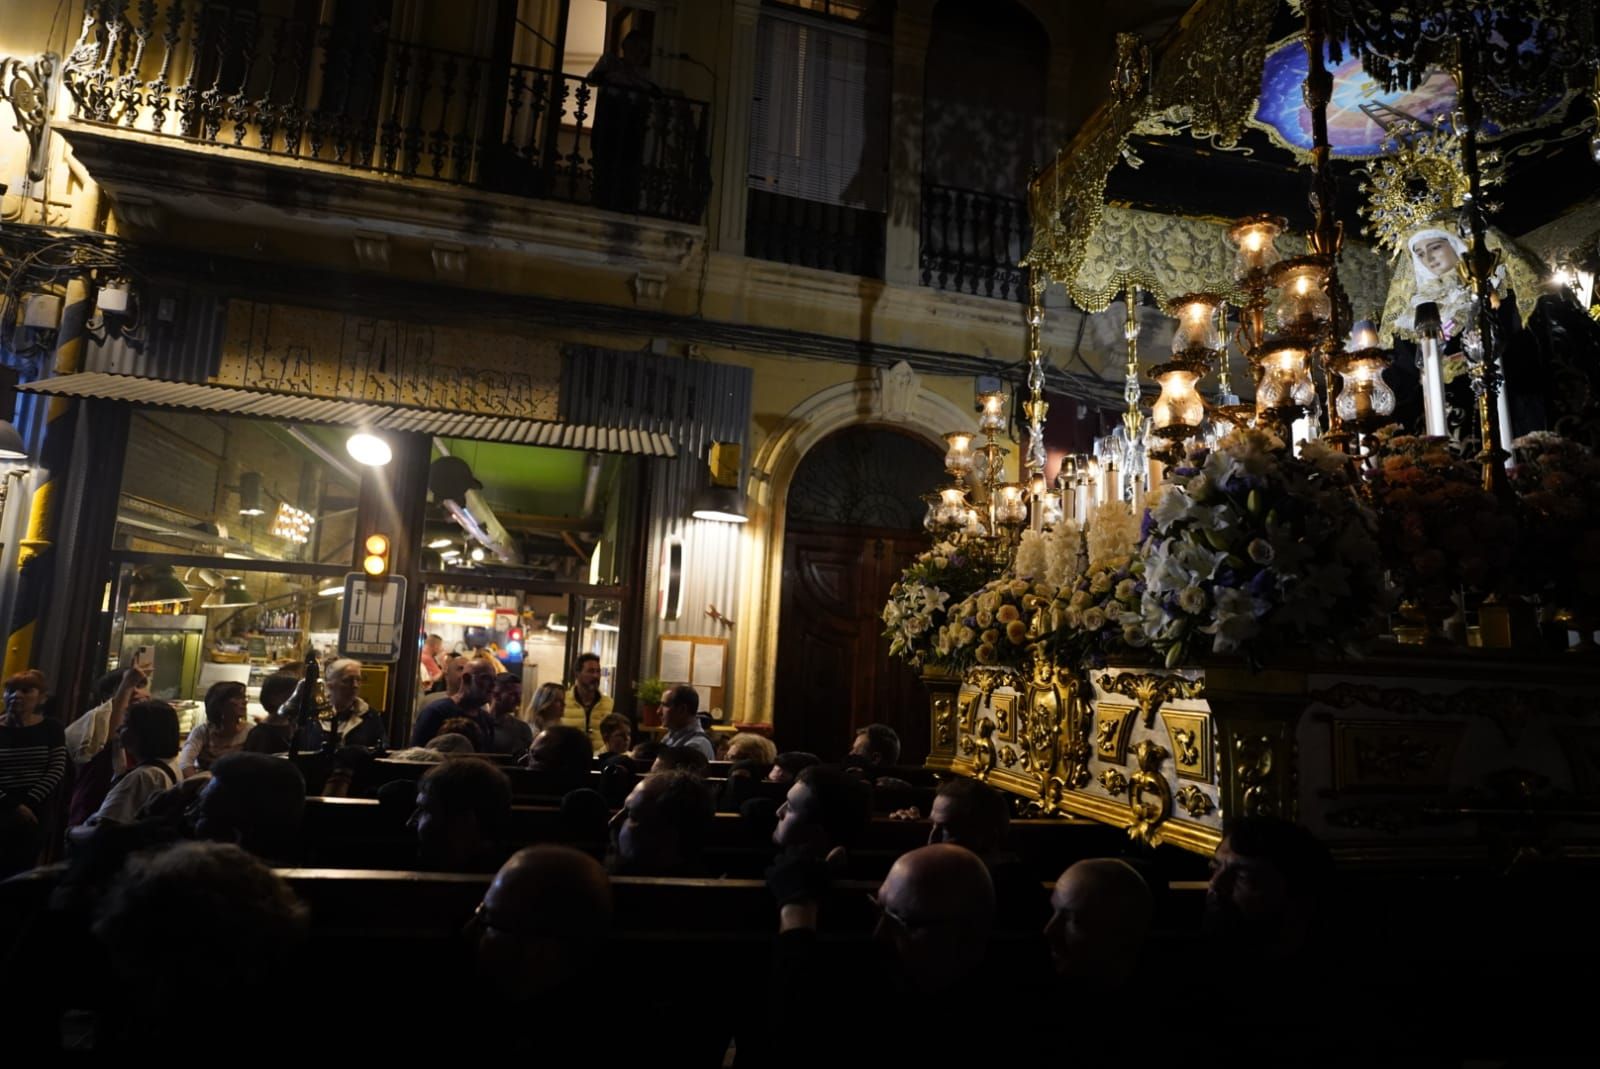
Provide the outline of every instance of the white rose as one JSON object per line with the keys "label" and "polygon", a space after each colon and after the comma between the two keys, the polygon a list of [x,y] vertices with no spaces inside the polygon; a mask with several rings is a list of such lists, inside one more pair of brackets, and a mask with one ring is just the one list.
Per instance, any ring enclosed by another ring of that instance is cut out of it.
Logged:
{"label": "white rose", "polygon": [[1106,626],[1106,615],[1099,607],[1092,607],[1082,612],[1082,625],[1085,630],[1092,631],[1098,631]]}
{"label": "white rose", "polygon": [[1184,588],[1178,595],[1178,604],[1183,611],[1192,615],[1197,615],[1204,611],[1208,602],[1208,598],[1204,590],[1197,586],[1191,585]]}

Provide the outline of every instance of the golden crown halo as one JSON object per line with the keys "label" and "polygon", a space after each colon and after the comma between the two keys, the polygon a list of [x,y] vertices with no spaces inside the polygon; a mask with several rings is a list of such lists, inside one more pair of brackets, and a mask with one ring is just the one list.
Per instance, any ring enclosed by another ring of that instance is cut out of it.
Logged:
{"label": "golden crown halo", "polygon": [[[1412,119],[1389,125],[1384,143],[1385,154],[1363,170],[1361,189],[1368,202],[1359,209],[1366,221],[1364,232],[1392,255],[1402,250],[1406,236],[1425,224],[1451,215],[1469,200],[1470,190],[1459,134],[1451,116],[1440,115],[1430,127]],[[1480,152],[1481,183],[1486,187],[1499,183],[1503,176],[1498,152]],[[1485,211],[1492,211],[1494,206],[1485,204]]]}

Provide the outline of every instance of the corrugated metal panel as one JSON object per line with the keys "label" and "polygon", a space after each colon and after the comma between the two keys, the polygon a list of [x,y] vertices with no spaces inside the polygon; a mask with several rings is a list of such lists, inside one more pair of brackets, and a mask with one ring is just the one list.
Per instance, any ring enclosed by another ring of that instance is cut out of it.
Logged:
{"label": "corrugated metal panel", "polygon": [[[708,605],[737,620],[741,585],[744,526],[696,520],[689,516],[690,503],[707,481],[706,456],[711,442],[746,442],[751,415],[751,369],[638,352],[571,346],[565,350],[560,407],[562,418],[573,423],[628,428],[628,436],[670,436],[677,446],[676,460],[652,462],[649,475],[652,513],[649,519],[646,591],[656,590],[661,548],[669,537],[681,538],[684,548],[683,615],[676,621],[661,621],[647,598],[641,672],[654,675],[660,635],[703,635],[728,638],[725,677],[731,688],[738,633],[706,616]],[[742,456],[741,487],[747,477],[749,456]],[[732,709],[735,718],[747,719],[755,711]]]}
{"label": "corrugated metal panel", "polygon": [[674,457],[676,448],[668,434],[644,434],[635,442],[604,427],[584,426],[296,396],[197,383],[164,381],[98,372],[87,372],[28,383],[18,389],[37,393],[116,400],[136,404],[270,418],[293,422],[337,424],[480,440],[550,445],[610,452],[630,452],[657,457]]}
{"label": "corrugated metal panel", "polygon": [[104,342],[90,340],[85,353],[84,370],[177,381],[203,383],[216,373],[226,326],[226,299],[210,293],[177,286],[163,286],[141,292],[145,305],[141,310],[147,336],[137,347],[120,338],[109,338]]}

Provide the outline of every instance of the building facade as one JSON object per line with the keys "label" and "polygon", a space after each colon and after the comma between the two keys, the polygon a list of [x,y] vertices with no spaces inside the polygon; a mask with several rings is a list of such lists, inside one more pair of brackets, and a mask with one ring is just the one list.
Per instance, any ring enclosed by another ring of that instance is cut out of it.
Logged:
{"label": "building facade", "polygon": [[[796,556],[788,515],[790,487],[817,445],[850,428],[883,427],[942,452],[942,434],[971,425],[978,378],[1020,379],[1026,178],[1086,109],[1103,72],[1069,47],[1116,28],[1069,23],[1060,4],[1012,4],[998,24],[967,3],[529,1],[261,3],[11,5],[0,38],[6,71],[4,166],[4,361],[19,377],[14,416],[29,453],[7,475],[0,609],[7,621],[6,671],[39,664],[70,714],[82,707],[87,682],[147,645],[156,649],[158,692],[191,701],[222,677],[254,683],[280,663],[337,647],[350,574],[375,534],[387,541],[383,573],[405,579],[399,658],[369,673],[369,693],[402,728],[422,688],[421,637],[490,649],[527,684],[571,680],[579,653],[601,655],[604,687],[627,710],[638,679],[693,683],[719,721],[773,726],[782,742],[822,746],[804,721],[831,684],[841,694],[876,637],[858,617],[848,642],[826,640],[827,621],[782,624],[784,603],[809,564]],[[1119,405],[1120,333],[1090,330],[1076,311],[1051,307],[1052,386],[1107,409]],[[895,534],[839,515],[820,588],[857,592]],[[716,479],[733,487],[748,523],[694,517],[695,499]],[[962,88],[941,73],[964,45],[995,74]],[[349,440],[358,433],[382,440],[389,462],[362,464]],[[898,719],[858,695],[848,720]]]}

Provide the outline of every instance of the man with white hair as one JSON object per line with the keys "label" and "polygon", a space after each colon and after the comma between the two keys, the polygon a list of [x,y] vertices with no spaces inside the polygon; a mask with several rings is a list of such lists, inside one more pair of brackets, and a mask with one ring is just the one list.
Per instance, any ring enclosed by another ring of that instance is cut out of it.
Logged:
{"label": "man with white hair", "polygon": [[341,658],[331,662],[326,671],[326,686],[331,706],[330,717],[320,720],[318,733],[331,730],[337,734],[339,745],[382,749],[386,744],[386,727],[382,713],[371,708],[359,695],[362,678],[362,663],[354,659]]}

